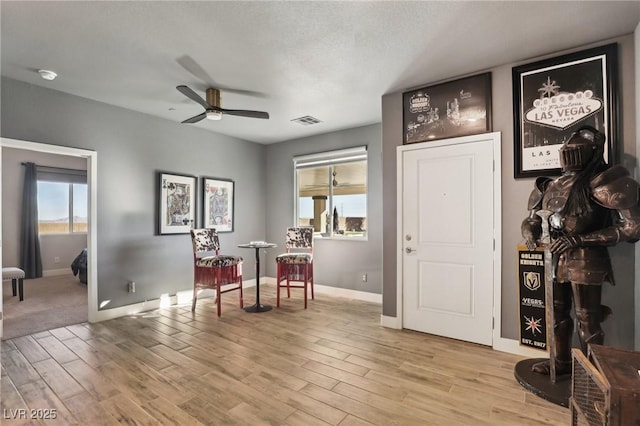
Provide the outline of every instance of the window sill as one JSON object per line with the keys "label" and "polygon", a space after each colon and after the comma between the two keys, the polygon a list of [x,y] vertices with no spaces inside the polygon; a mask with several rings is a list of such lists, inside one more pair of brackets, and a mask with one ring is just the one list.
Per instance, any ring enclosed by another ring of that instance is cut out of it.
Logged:
{"label": "window sill", "polygon": [[71,233],[39,233],[39,237],[56,236],[86,236],[88,232],[75,232]]}
{"label": "window sill", "polygon": [[352,236],[334,235],[330,236],[314,235],[314,240],[320,241],[322,240],[341,241],[367,242],[369,237],[365,236]]}

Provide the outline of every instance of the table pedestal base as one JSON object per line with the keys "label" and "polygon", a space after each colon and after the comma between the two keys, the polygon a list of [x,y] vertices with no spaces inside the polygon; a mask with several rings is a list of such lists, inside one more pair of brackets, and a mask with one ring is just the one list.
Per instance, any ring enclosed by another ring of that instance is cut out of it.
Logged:
{"label": "table pedestal base", "polygon": [[269,311],[273,308],[269,305],[265,305],[259,304],[261,305],[254,304],[254,305],[247,307],[243,308],[245,312],[253,313],[257,313]]}

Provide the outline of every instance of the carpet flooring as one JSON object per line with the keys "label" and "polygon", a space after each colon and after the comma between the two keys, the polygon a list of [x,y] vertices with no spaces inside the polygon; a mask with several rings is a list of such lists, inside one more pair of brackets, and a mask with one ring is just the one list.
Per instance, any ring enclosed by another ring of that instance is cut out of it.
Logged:
{"label": "carpet flooring", "polygon": [[2,285],[3,297],[3,333],[2,340],[31,334],[46,330],[87,322],[88,318],[87,299],[87,286],[81,283],[78,278],[71,274],[24,280],[24,300],[20,302],[18,296],[12,296],[11,281],[3,281]]}

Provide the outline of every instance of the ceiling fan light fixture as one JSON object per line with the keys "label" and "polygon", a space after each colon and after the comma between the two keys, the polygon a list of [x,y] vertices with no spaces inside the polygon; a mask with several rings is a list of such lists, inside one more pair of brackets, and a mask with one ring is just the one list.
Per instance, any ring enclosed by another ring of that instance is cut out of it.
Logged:
{"label": "ceiling fan light fixture", "polygon": [[218,111],[207,111],[206,114],[206,118],[210,120],[221,120],[222,118],[222,112]]}

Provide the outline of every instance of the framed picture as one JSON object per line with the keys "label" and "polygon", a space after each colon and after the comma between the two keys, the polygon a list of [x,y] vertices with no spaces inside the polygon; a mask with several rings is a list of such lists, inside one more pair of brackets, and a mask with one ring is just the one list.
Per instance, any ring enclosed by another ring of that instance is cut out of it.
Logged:
{"label": "framed picture", "polygon": [[488,132],[492,131],[491,108],[491,72],[477,75],[410,91],[403,93],[403,144],[407,144]]}
{"label": "framed picture", "polygon": [[616,161],[614,145],[617,139],[617,46],[615,43],[516,67],[512,71],[514,100],[514,178],[560,175],[561,174],[558,150],[574,131],[585,125],[589,125],[604,133],[608,146],[605,150],[605,162],[611,163]]}
{"label": "framed picture", "polygon": [[233,232],[234,206],[234,184],[233,180],[203,177],[203,227],[208,228],[214,228],[219,232]]}
{"label": "framed picture", "polygon": [[158,220],[158,229],[160,235],[189,233],[191,228],[195,225],[196,201],[195,195],[197,180],[195,176],[182,175],[162,172],[158,172],[158,195],[159,199]]}

